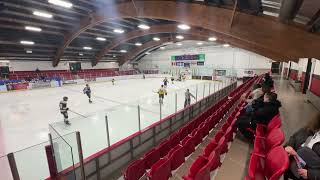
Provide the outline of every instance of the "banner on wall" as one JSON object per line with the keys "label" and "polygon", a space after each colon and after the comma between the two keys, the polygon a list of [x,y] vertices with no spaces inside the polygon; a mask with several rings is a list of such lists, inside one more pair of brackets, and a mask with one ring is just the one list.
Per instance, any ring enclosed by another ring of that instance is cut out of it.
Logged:
{"label": "banner on wall", "polygon": [[171,56],[171,64],[172,66],[185,67],[189,67],[187,68],[194,66],[204,66],[205,58],[205,54],[197,54],[193,55],[187,55]]}

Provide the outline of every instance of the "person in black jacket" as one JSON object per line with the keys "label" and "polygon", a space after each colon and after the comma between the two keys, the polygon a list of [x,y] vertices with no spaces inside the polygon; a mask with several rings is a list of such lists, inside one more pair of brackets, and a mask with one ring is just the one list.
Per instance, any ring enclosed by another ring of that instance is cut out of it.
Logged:
{"label": "person in black jacket", "polygon": [[279,109],[281,106],[280,100],[279,102],[277,99],[277,94],[275,93],[269,92],[264,95],[264,101],[262,107],[257,109],[253,114],[252,117],[254,123],[257,124],[257,123],[267,125],[273,117],[279,114]]}
{"label": "person in black jacket", "polygon": [[269,86],[271,88],[275,87],[274,86],[274,80],[273,82],[271,75],[270,77],[269,73],[266,73],[263,80],[263,84],[265,84]]}
{"label": "person in black jacket", "polygon": [[[285,145],[285,149],[290,157],[290,164],[289,168],[285,174],[283,179],[287,180],[289,178],[295,180],[309,179],[310,180],[320,180],[320,113],[318,112],[309,122],[306,127],[302,128],[292,135],[289,140]],[[304,163],[301,168],[298,166],[296,160],[293,158],[298,156],[303,159]]]}
{"label": "person in black jacket", "polygon": [[243,135],[245,137],[250,140],[254,139],[253,138],[253,134],[251,132],[247,131],[247,128],[251,128],[254,132],[256,128],[256,124],[259,123],[267,125],[273,117],[279,114],[279,108],[281,107],[281,103],[277,100],[277,94],[271,92],[267,92],[263,97],[263,101],[261,105],[259,107],[255,107],[254,111],[250,114],[246,114],[242,116],[238,117],[236,124],[239,130]]}

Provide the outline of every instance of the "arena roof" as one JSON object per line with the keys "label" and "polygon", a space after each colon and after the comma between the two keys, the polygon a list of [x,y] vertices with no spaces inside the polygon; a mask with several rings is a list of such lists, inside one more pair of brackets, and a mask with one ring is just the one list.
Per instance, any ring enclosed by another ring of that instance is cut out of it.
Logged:
{"label": "arena roof", "polygon": [[[315,43],[310,43],[311,47],[306,50],[305,56],[318,56],[313,47],[320,47],[320,38],[318,34],[320,23],[319,17],[320,1],[316,0],[267,0],[254,0],[250,1],[238,0],[183,0],[179,1],[129,0],[20,0],[1,0],[0,5],[0,58],[8,60],[22,60],[53,61],[53,66],[62,61],[91,61],[94,65],[100,61],[126,61],[130,52],[138,52],[151,47],[142,46],[152,41],[154,37],[163,38],[173,41],[179,41],[175,37],[180,34],[192,35],[192,38],[199,39],[195,36],[197,32],[205,42],[211,36],[217,37],[220,43],[229,43],[234,46],[246,49],[277,60],[291,60],[305,54],[296,49],[292,49],[290,44],[314,39]],[[262,40],[254,39],[252,34],[241,34],[243,29],[237,28],[240,23],[247,23],[248,28],[253,28],[260,23],[262,28],[272,25],[269,30],[256,35],[262,38],[266,38],[264,45]],[[283,29],[292,31],[291,36],[300,35],[296,39],[290,40],[279,39],[276,44],[283,43],[283,49],[271,50],[272,42],[277,34],[284,33]],[[182,23],[186,23],[191,27],[190,34],[176,27]],[[223,16],[228,13],[228,19],[218,19],[208,12]],[[202,23],[194,23],[192,16],[197,16],[203,15],[197,20]],[[139,28],[142,24],[151,27],[147,30]],[[281,26],[274,23],[280,20],[286,26]],[[252,16],[254,22],[248,22],[247,18]],[[240,12],[235,14],[234,7]],[[290,49],[286,52],[282,53],[285,48]],[[154,46],[159,46],[159,44],[149,43]],[[162,9],[152,10],[157,7]],[[230,29],[225,29],[230,25]]]}

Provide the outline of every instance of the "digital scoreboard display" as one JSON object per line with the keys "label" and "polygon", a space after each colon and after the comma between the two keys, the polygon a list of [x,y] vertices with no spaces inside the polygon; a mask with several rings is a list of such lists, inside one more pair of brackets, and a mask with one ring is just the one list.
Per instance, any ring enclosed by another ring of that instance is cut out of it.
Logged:
{"label": "digital scoreboard display", "polygon": [[193,55],[183,55],[175,56],[171,56],[171,60],[174,61],[205,61],[205,54],[197,54]]}
{"label": "digital scoreboard display", "polygon": [[205,54],[196,54],[194,55],[187,55],[171,56],[171,61],[172,66],[180,66],[184,67],[197,66],[204,66],[205,58]]}

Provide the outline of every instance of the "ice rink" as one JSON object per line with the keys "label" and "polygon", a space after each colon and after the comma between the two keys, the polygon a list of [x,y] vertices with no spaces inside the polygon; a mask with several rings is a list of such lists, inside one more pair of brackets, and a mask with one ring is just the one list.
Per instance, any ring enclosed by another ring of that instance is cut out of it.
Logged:
{"label": "ice rink", "polygon": [[[61,139],[54,140],[60,147],[59,155],[61,159],[61,164],[58,164],[58,169],[62,169],[72,165],[72,162],[77,163],[75,131],[79,131],[81,136],[84,158],[108,146],[107,140],[106,115],[108,118],[108,122],[110,138],[110,145],[138,131],[139,130],[138,111],[138,104],[140,108],[141,129],[145,128],[160,119],[183,108],[184,102],[184,93],[187,88],[196,96],[198,100],[223,87],[226,83],[210,81],[194,80],[188,80],[184,82],[178,82],[170,83],[167,89],[168,93],[161,108],[161,116],[158,96],[155,92],[159,89],[163,79],[161,78],[150,78],[146,79],[136,79],[116,81],[114,86],[109,82],[90,83],[93,103],[89,105],[87,96],[82,93],[84,85],[70,85],[57,88],[42,89],[26,91],[13,92],[0,94],[1,109],[0,116],[0,156],[5,155],[8,153],[19,151],[16,158],[19,170],[19,165],[24,167],[23,160],[25,157],[38,159],[38,151],[43,151],[42,158],[41,167],[46,168],[45,161],[44,145],[48,144],[48,137],[49,129],[54,138],[61,134],[66,142],[65,148],[61,143]],[[70,109],[69,114],[71,126],[68,126],[63,123],[63,118],[59,111],[59,103],[64,95],[69,97],[68,105]],[[25,151],[20,150],[39,143],[43,143]],[[70,154],[69,147],[73,148],[73,158]],[[23,171],[28,174],[28,168]],[[192,98],[192,103],[196,100]],[[18,164],[20,160],[22,164]]]}

